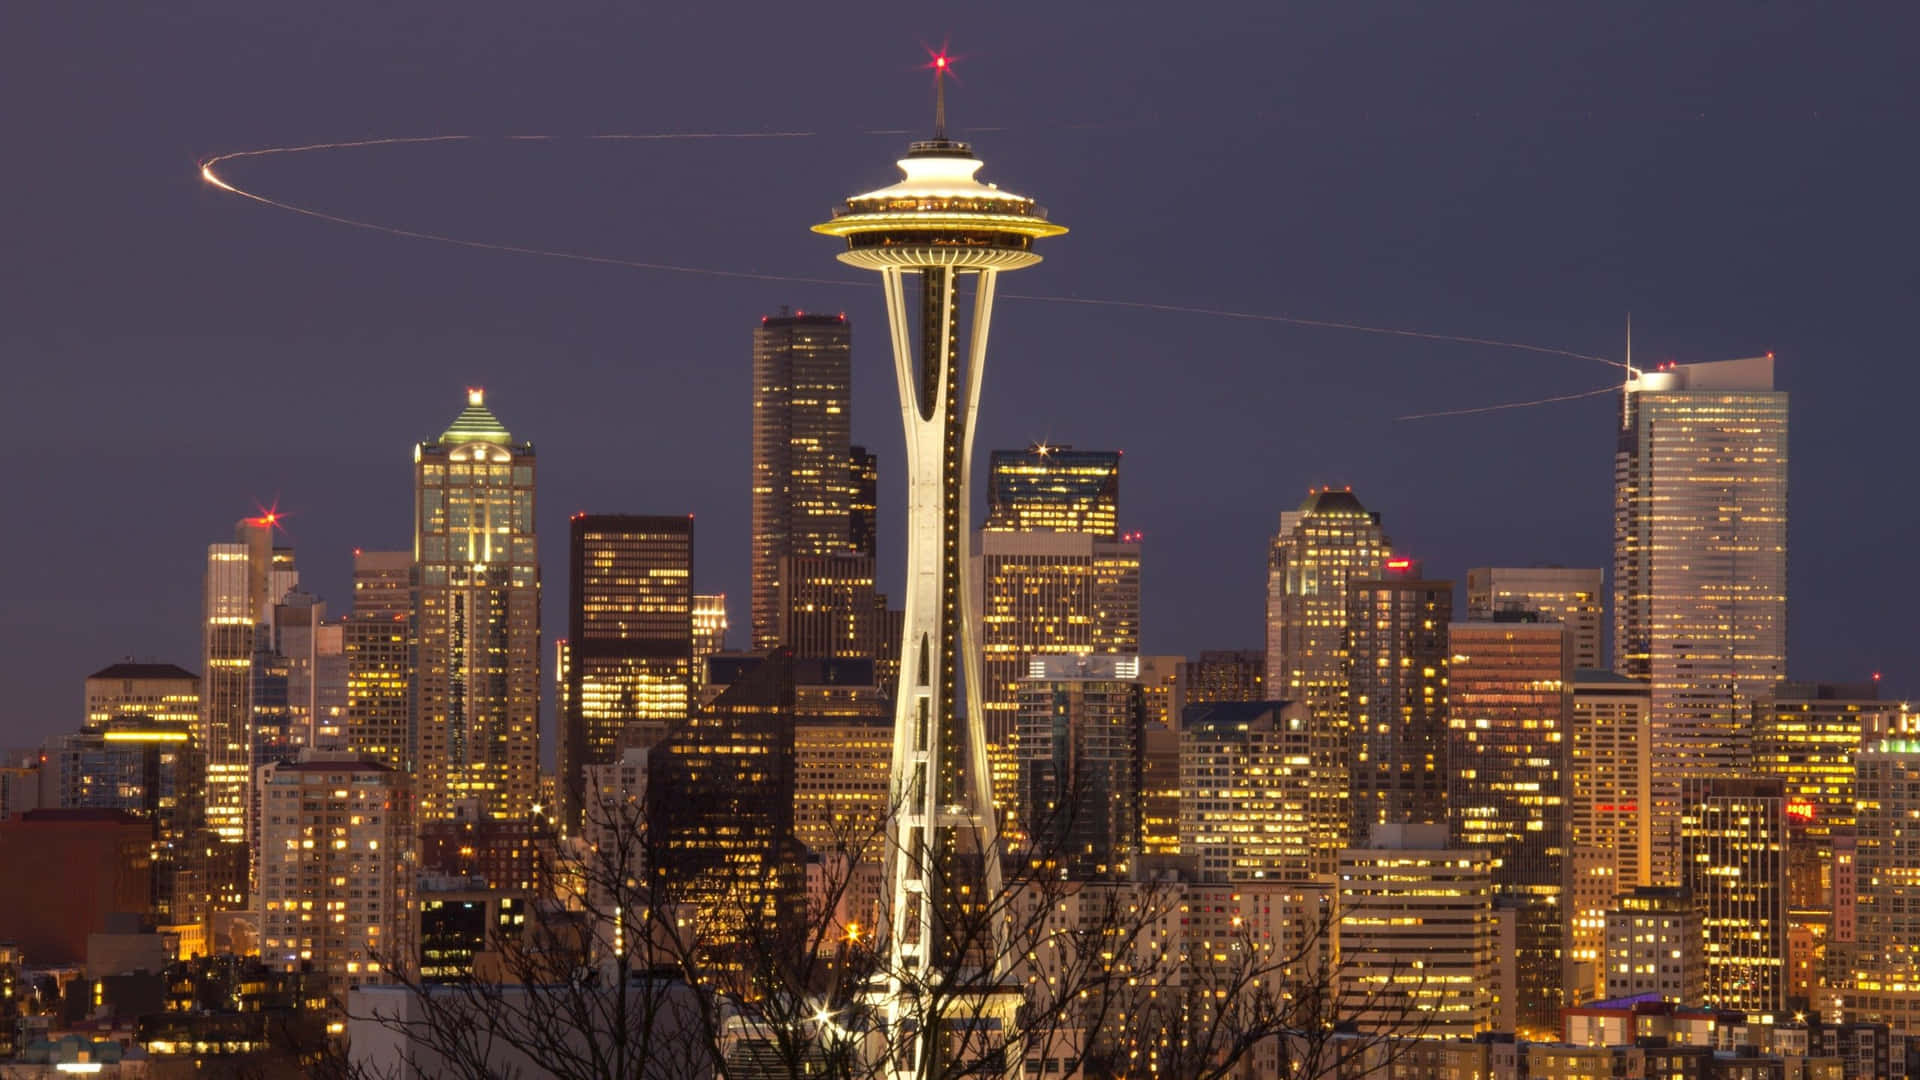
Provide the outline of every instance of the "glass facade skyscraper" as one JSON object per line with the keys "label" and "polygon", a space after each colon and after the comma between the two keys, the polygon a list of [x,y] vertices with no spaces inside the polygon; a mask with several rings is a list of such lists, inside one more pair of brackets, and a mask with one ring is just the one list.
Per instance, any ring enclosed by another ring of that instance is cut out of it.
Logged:
{"label": "glass facade skyscraper", "polygon": [[466,407],[439,438],[417,445],[415,452],[414,608],[419,647],[415,695],[418,822],[451,818],[456,803],[472,800],[484,816],[519,819],[529,816],[538,789],[540,688],[540,579],[535,528],[536,457],[531,443],[517,442],[485,405],[483,391],[470,388]]}
{"label": "glass facade skyscraper", "polygon": [[1037,443],[1025,451],[995,450],[990,455],[986,530],[1078,532],[1113,540],[1118,539],[1119,451],[1089,451]]}

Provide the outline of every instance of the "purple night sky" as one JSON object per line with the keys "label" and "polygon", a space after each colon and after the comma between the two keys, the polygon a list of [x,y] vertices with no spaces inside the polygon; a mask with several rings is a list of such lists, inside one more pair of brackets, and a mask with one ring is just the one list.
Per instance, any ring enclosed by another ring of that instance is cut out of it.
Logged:
{"label": "purple night sky", "polygon": [[[899,576],[900,437],[878,289],[806,229],[844,195],[890,182],[905,137],[865,132],[927,126],[931,101],[920,46],[950,36],[964,82],[949,96],[954,133],[974,141],[989,180],[1036,197],[1071,231],[1003,290],[1164,302],[1526,341],[1618,358],[1630,310],[1638,362],[1718,360],[1774,350],[1793,402],[1792,675],[1857,680],[1884,669],[1889,692],[1915,689],[1913,404],[1920,396],[1913,351],[1920,12],[1890,4],[1333,5],[980,4],[942,13],[924,5],[76,4],[23,0],[0,11],[8,222],[0,243],[0,439],[12,466],[0,546],[7,573],[0,629],[0,745],[29,745],[81,721],[81,678],[126,654],[197,668],[204,546],[277,497],[309,589],[345,610],[351,551],[408,544],[411,444],[440,433],[476,383],[507,426],[539,448],[548,636],[564,626],[566,515],[578,511],[697,514],[697,587],[731,594],[735,646],[745,645],[750,327],[781,305],[847,312],[855,327],[855,437],[881,453],[883,586]],[[1523,352],[1193,315],[1010,300],[998,308],[980,432],[981,451],[1045,440],[1125,450],[1122,527],[1146,533],[1144,652],[1260,646],[1266,541],[1310,484],[1349,484],[1432,574],[1462,577],[1468,565],[1608,562],[1615,401],[1605,396],[1526,410],[1401,423],[1395,415],[1584,391],[1615,378],[1603,364]],[[488,136],[476,143],[376,148],[230,162],[234,183],[326,211],[479,240],[849,282],[846,286],[779,284],[613,268],[453,247],[326,224],[219,193],[197,177],[200,157],[250,147],[442,132]],[[792,139],[596,143],[596,132],[818,132]]]}

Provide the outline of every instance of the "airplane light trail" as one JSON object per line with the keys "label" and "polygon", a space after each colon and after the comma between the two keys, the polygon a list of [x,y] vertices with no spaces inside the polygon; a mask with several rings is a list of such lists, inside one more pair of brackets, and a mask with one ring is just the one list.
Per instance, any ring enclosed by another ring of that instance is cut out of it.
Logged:
{"label": "airplane light trail", "polygon": [[[723,269],[485,241],[400,227],[336,214],[279,200],[238,186],[218,174],[216,167],[230,161],[270,156],[373,147],[487,141],[485,136],[457,134],[426,136],[397,136],[248,149],[209,156],[200,162],[201,178],[216,188],[266,206],[334,224],[401,237],[467,248],[617,267],[722,278],[870,289],[871,283],[858,280]],[[1633,372],[1626,362],[1543,345],[1479,337],[1217,308],[1109,298],[1003,293],[1002,300],[1107,307],[1273,323],[1504,349],[1597,362]],[[611,133],[583,136],[590,141],[669,141],[793,139],[819,136],[816,131],[774,131],[770,132],[707,132]],[[1592,390],[1525,401],[1403,415],[1395,421],[1448,417],[1544,405],[1616,392],[1617,384]],[[526,133],[501,137],[512,142],[550,142],[567,137]],[[889,129],[862,131],[864,135],[903,134]]]}

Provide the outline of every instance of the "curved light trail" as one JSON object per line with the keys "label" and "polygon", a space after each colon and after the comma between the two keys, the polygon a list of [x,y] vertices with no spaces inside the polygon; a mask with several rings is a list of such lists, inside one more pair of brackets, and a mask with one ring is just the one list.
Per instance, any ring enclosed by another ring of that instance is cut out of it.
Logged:
{"label": "curved light trail", "polygon": [[[258,148],[213,155],[200,161],[201,179],[216,188],[266,206],[329,223],[406,238],[474,249],[616,267],[719,278],[871,289],[871,283],[849,279],[757,272],[634,259],[625,257],[486,241],[408,228],[333,213],[284,201],[241,187],[221,176],[217,168],[227,162],[261,157],[384,146],[485,142],[486,136],[455,134],[448,135],[383,137]],[[1631,372],[1623,361],[1532,343],[1220,308],[1109,298],[1007,293],[1002,300],[1107,307],[1291,325],[1505,349],[1601,363]],[[589,141],[679,141],[789,139],[816,137],[816,131],[743,132],[612,133],[583,136]],[[1395,421],[1449,417],[1539,406],[1617,392],[1616,384],[1585,391],[1523,401],[1401,415]],[[569,137],[538,134],[500,136],[514,142],[551,142]],[[860,132],[867,135],[909,134],[888,128]]]}

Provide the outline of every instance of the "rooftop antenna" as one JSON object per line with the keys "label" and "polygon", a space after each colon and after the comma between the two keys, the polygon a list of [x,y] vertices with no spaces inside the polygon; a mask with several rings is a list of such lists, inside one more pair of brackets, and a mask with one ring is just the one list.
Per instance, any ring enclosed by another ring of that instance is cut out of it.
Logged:
{"label": "rooftop antenna", "polygon": [[1622,421],[1623,429],[1631,422],[1629,399],[1629,392],[1631,385],[1638,373],[1632,364],[1632,348],[1631,343],[1632,335],[1631,312],[1628,311],[1626,321],[1626,346],[1625,365],[1626,371],[1622,397]]}
{"label": "rooftop antenna", "polygon": [[937,50],[928,47],[929,62],[926,66],[933,71],[936,94],[935,107],[934,141],[946,141],[946,117],[944,87],[946,77],[953,74],[953,62],[955,58],[949,54],[947,44],[944,40],[942,46]]}

